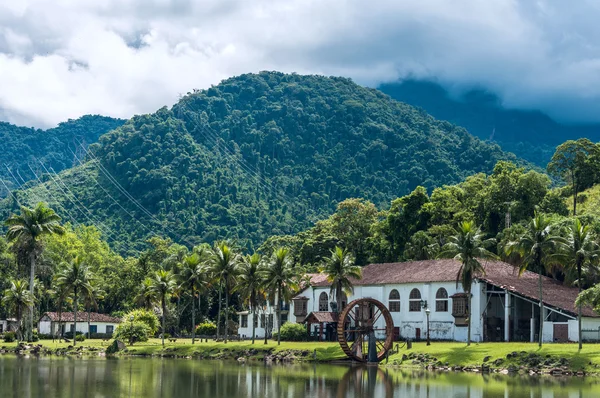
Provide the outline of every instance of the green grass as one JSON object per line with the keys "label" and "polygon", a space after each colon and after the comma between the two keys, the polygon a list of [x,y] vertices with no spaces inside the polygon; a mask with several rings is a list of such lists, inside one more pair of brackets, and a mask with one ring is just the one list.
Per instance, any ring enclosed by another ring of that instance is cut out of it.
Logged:
{"label": "green grass", "polygon": [[[472,343],[470,347],[463,343],[448,343],[432,342],[429,347],[424,343],[414,343],[412,351],[416,353],[429,354],[443,363],[448,362],[450,366],[480,366],[486,356],[490,357],[489,363],[501,357],[506,360],[506,355],[513,352],[519,352],[535,353],[542,356],[549,355],[559,358],[563,357],[569,360],[571,369],[576,370],[583,369],[590,370],[595,365],[600,365],[600,344],[584,344],[583,349],[579,352],[577,344],[546,344],[540,349],[536,343]],[[398,354],[394,354],[389,357],[390,363],[394,360],[400,361],[403,354],[411,353],[403,347]],[[514,361],[509,361],[505,364],[512,363],[519,365]]]}

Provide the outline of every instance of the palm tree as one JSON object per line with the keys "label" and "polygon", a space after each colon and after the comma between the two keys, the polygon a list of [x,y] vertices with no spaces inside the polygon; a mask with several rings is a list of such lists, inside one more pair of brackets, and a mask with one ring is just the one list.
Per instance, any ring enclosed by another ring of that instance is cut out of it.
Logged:
{"label": "palm tree", "polygon": [[274,252],[265,268],[263,272],[263,276],[265,283],[265,287],[271,296],[271,300],[275,302],[278,319],[278,345],[280,344],[281,334],[281,305],[289,299],[293,291],[297,286],[296,277],[292,263],[292,258],[287,248],[279,248]]}
{"label": "palm tree", "polygon": [[27,308],[33,305],[33,296],[28,289],[28,285],[25,280],[17,279],[10,280],[10,287],[4,291],[4,296],[2,301],[7,308],[15,314],[17,321],[17,337],[19,341],[23,341],[22,327],[21,322],[23,314]]}
{"label": "palm tree", "polygon": [[152,278],[147,277],[141,282],[139,290],[134,300],[136,304],[142,306],[147,310],[152,310],[153,302],[157,301],[156,300],[155,293],[152,287]]}
{"label": "palm tree", "polygon": [[354,265],[354,260],[351,254],[345,249],[336,246],[334,250],[331,250],[331,257],[327,259],[324,266],[319,270],[327,275],[327,279],[331,284],[330,295],[334,296],[337,304],[337,311],[342,311],[342,298],[343,294],[350,295],[353,291],[352,279],[360,279],[362,276],[362,267]]}
{"label": "palm tree", "polygon": [[172,272],[160,269],[156,271],[151,280],[152,282],[152,291],[154,292],[154,296],[160,303],[162,310],[162,331],[161,336],[162,340],[162,344],[164,347],[164,338],[166,330],[165,324],[166,314],[166,304],[168,299],[174,291],[176,287],[176,281]]}
{"label": "palm tree", "polygon": [[255,329],[258,303],[264,281],[262,275],[262,261],[261,256],[257,253],[255,253],[250,256],[245,257],[240,269],[238,289],[249,305],[252,315],[252,344],[255,344]]}
{"label": "palm tree", "polygon": [[467,295],[468,303],[467,309],[468,325],[467,345],[469,346],[471,342],[471,302],[472,298],[471,291],[473,281],[477,275],[485,274],[485,269],[481,262],[484,259],[493,259],[498,258],[484,247],[494,241],[490,239],[485,240],[479,228],[471,221],[466,221],[459,224],[456,230],[456,234],[450,237],[448,242],[443,248],[440,257],[451,258],[461,263],[456,279],[457,286],[459,282]]}
{"label": "palm tree", "polygon": [[523,259],[519,271],[521,275],[528,269],[532,269],[539,273],[538,281],[540,314],[539,325],[539,346],[542,347],[543,335],[544,307],[543,300],[543,279],[542,272],[554,263],[558,257],[560,244],[563,240],[558,236],[552,234],[552,227],[549,218],[540,213],[536,212],[533,219],[527,225],[525,231],[518,239],[510,242],[506,245],[505,249],[507,256],[516,253]]}
{"label": "palm tree", "polygon": [[[8,241],[19,241],[25,249],[29,260],[30,270],[29,287],[31,295],[34,296],[34,284],[36,259],[41,249],[40,238],[45,235],[56,234],[64,234],[64,229],[60,224],[61,218],[50,208],[41,202],[33,209],[23,206],[21,206],[19,215],[12,215],[4,222],[8,226],[7,237]],[[29,316],[27,328],[27,340],[31,340],[33,336],[33,302],[29,308]]]}
{"label": "palm tree", "polygon": [[210,269],[213,277],[218,281],[219,285],[217,336],[220,337],[222,290],[225,290],[226,303],[225,306],[225,335],[224,342],[227,343],[228,337],[229,309],[229,302],[230,290],[234,287],[237,280],[239,269],[239,265],[241,261],[241,256],[233,251],[225,242],[220,242],[214,247],[210,263]]}
{"label": "palm tree", "polygon": [[199,305],[200,306],[201,293],[207,288],[208,284],[207,269],[204,263],[202,253],[195,252],[185,258],[184,259],[181,266],[179,275],[178,275],[181,282],[181,288],[190,291],[192,299],[191,301],[192,305],[191,311],[192,321],[192,344],[195,344],[195,331],[196,327],[195,318],[195,301],[196,293],[198,293]]}
{"label": "palm tree", "polygon": [[[574,280],[572,274],[576,272],[576,280],[573,282],[577,283],[580,295],[583,287],[583,268],[589,265],[598,258],[600,251],[598,245],[595,241],[594,236],[588,225],[583,225],[579,219],[574,219],[568,231],[568,237],[562,246],[564,251],[565,259],[564,263],[567,279]],[[579,349],[582,349],[582,306],[578,303],[578,317]]]}
{"label": "palm tree", "polygon": [[91,281],[90,285],[91,289],[84,297],[84,305],[87,311],[88,335],[88,339],[92,338],[91,337],[91,311],[94,307],[94,309],[98,310],[98,301],[103,299],[105,293],[98,285],[95,281]]}
{"label": "palm tree", "polygon": [[[65,302],[69,301],[69,293],[65,287],[54,282],[54,288],[49,291],[50,295],[54,298],[58,313],[59,343],[63,339],[62,316],[62,312],[63,306]],[[54,277],[55,281],[56,281],[56,276]],[[53,337],[54,340],[54,334]]]}
{"label": "palm tree", "polygon": [[69,263],[63,263],[57,274],[56,281],[57,285],[61,286],[65,291],[72,293],[73,297],[73,310],[74,314],[73,331],[73,345],[76,346],[77,324],[77,314],[80,295],[86,296],[89,295],[92,290],[91,282],[93,278],[93,275],[86,264],[81,259],[81,257],[77,257]]}

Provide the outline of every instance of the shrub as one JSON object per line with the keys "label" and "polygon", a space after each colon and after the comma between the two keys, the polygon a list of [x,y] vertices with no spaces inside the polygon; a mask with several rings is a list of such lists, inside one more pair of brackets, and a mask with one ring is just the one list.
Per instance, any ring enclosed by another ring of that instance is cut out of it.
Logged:
{"label": "shrub", "polygon": [[[308,335],[305,326],[299,324],[287,322],[281,326],[281,341],[305,341],[308,339]],[[277,339],[278,332],[273,332],[273,338]]]}
{"label": "shrub", "polygon": [[76,336],[75,340],[79,342],[81,342],[85,341],[85,335],[83,334],[79,334],[79,332]]}
{"label": "shrub", "polygon": [[158,317],[151,311],[144,309],[136,309],[125,314],[122,318],[122,323],[131,323],[131,316],[134,322],[142,322],[146,324],[150,330],[150,335],[155,335],[159,329],[160,323]]}
{"label": "shrub", "polygon": [[[67,331],[69,332],[65,332],[63,336],[67,339],[73,339],[73,332],[71,331]],[[76,334],[76,336],[83,335],[83,332],[77,331]]]}
{"label": "shrub", "polygon": [[16,336],[14,332],[5,332],[3,338],[4,342],[9,343],[13,342],[16,340]]}
{"label": "shrub", "polygon": [[118,325],[115,331],[114,338],[130,344],[137,342],[144,342],[148,340],[151,331],[148,325],[145,322],[137,321],[132,322],[124,322]]}
{"label": "shrub", "polygon": [[32,340],[30,341],[34,342],[38,342],[40,340],[39,335],[37,330],[34,330],[32,334]]}
{"label": "shrub", "polygon": [[195,331],[196,335],[211,336],[212,336],[216,335],[217,327],[214,323],[210,322],[205,322],[203,323],[202,323],[197,326]]}

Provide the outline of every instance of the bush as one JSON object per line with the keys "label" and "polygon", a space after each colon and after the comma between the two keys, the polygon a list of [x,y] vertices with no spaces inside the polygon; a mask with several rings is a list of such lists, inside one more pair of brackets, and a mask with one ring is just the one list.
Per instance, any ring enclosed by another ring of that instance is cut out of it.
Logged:
{"label": "bush", "polygon": [[150,330],[150,335],[155,335],[159,329],[160,323],[158,317],[151,311],[144,309],[136,309],[125,314],[122,318],[122,323],[131,323],[131,316],[134,322],[142,322],[146,324]]}
{"label": "bush", "polygon": [[130,344],[137,342],[144,342],[148,340],[151,331],[148,325],[145,322],[137,321],[132,322],[124,322],[118,325],[115,331],[114,338]]}
{"label": "bush", "polygon": [[83,334],[77,334],[75,339],[76,341],[81,342],[85,341],[85,335]]}
{"label": "bush", "polygon": [[[308,336],[307,332],[306,327],[300,324],[292,323],[288,322],[283,324],[281,328],[281,341],[308,341]],[[278,332],[273,332],[273,339],[277,339]]]}
{"label": "bush", "polygon": [[34,342],[38,342],[40,340],[39,335],[37,330],[34,330],[32,334],[32,340],[30,341]]}
{"label": "bush", "polygon": [[11,343],[15,341],[16,340],[16,336],[14,332],[9,332],[11,331],[4,333],[3,340],[7,343]]}
{"label": "bush", "polygon": [[196,335],[208,336],[212,336],[216,335],[217,327],[214,323],[209,322],[205,322],[203,323],[202,323],[197,326],[195,331]]}
{"label": "bush", "polygon": [[[73,332],[71,331],[69,331],[64,333],[63,337],[67,339],[73,339]],[[76,336],[83,335],[83,332],[77,331],[76,334]]]}
{"label": "bush", "polygon": [[112,338],[112,333],[91,333],[90,339],[108,339]]}

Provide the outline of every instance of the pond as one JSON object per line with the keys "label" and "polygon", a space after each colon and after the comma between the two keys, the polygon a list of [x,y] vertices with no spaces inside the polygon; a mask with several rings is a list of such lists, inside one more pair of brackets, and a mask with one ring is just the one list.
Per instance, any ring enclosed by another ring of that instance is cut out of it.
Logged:
{"label": "pond", "polygon": [[296,365],[284,366],[244,365],[230,362],[166,359],[151,359],[139,358],[117,359],[20,358],[9,356],[0,356],[0,397],[209,397],[214,398],[229,397],[336,397],[364,397],[475,398],[510,397],[545,398],[600,397],[600,378],[539,378],[496,375],[408,372],[381,369],[376,367],[356,367],[336,365]]}

